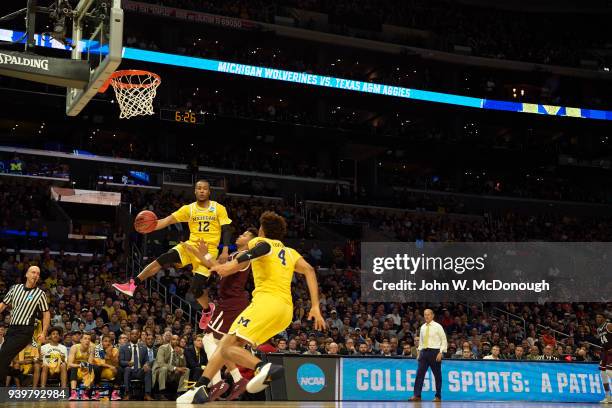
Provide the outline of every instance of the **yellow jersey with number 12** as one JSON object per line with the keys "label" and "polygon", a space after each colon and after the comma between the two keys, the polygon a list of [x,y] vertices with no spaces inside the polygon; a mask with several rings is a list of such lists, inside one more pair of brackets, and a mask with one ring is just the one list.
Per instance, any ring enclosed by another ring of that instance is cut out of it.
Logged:
{"label": "yellow jersey with number 12", "polygon": [[172,214],[175,219],[179,222],[187,222],[190,230],[189,241],[195,242],[199,240],[206,241],[211,246],[218,247],[221,237],[221,226],[231,224],[232,220],[228,216],[226,208],[217,202],[211,200],[206,208],[199,207],[196,202],[183,206]]}
{"label": "yellow jersey with number 12", "polygon": [[251,265],[255,287],[253,294],[253,302],[256,302],[257,294],[270,294],[281,299],[289,305],[292,305],[291,286],[295,265],[301,256],[297,251],[284,245],[281,241],[269,239],[261,237],[257,237],[248,242],[248,248],[250,249],[260,242],[267,242],[271,247],[270,253],[251,261]]}

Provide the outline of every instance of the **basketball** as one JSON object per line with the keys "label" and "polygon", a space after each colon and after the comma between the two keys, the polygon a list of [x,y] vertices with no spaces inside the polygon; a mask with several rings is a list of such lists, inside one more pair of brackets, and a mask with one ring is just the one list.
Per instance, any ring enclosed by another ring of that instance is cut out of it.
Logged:
{"label": "basketball", "polygon": [[134,227],[136,231],[143,234],[147,234],[153,232],[157,226],[157,222],[158,218],[157,218],[156,214],[151,211],[146,210],[140,212],[136,217],[134,223]]}

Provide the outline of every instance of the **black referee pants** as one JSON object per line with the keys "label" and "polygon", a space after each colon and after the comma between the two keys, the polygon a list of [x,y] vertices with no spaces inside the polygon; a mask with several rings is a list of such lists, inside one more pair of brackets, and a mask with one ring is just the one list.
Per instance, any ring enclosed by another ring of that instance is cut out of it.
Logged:
{"label": "black referee pants", "polygon": [[5,340],[0,350],[0,387],[4,387],[6,383],[6,377],[8,374],[10,365],[12,361],[27,345],[31,343],[34,332],[34,326],[18,326],[10,326],[5,334]]}

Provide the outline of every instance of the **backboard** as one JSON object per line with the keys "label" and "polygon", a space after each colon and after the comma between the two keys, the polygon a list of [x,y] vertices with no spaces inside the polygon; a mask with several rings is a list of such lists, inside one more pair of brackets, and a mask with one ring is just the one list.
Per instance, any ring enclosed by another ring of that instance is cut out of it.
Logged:
{"label": "backboard", "polygon": [[72,60],[85,60],[89,63],[90,73],[89,81],[84,89],[68,87],[66,97],[66,115],[71,116],[77,116],[87,104],[95,95],[121,63],[123,44],[123,27],[124,17],[121,5],[121,0],[80,0],[74,11],[73,20],[72,41],[73,47],[71,55]]}

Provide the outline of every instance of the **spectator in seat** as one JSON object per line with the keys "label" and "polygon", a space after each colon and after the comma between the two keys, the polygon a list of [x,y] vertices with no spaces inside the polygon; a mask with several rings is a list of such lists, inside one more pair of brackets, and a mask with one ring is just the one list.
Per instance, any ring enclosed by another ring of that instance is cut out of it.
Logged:
{"label": "spectator in seat", "polygon": [[286,340],[281,338],[281,339],[278,340],[277,344],[277,348],[279,353],[286,353],[287,351],[287,342]]}
{"label": "spectator in seat", "polygon": [[540,360],[557,361],[560,359],[556,356],[554,356],[553,351],[553,346],[549,344],[544,347],[543,354],[537,358]]}
{"label": "spectator in seat", "polygon": [[118,333],[121,331],[121,325],[119,322],[119,316],[116,312],[111,315],[110,321],[108,324],[108,329],[113,332]]}
{"label": "spectator in seat", "polygon": [[526,357],[527,360],[539,360],[540,358],[540,353],[538,347],[535,345],[534,345],[530,347],[530,351],[528,355]]}
{"label": "spectator in seat", "polygon": [[94,308],[93,308],[89,311],[92,312],[93,316],[97,321],[98,318],[102,318],[102,321],[105,323],[109,322],[109,316],[107,312],[103,307],[103,303],[102,300],[97,300]]}
{"label": "spectator in seat", "polygon": [[338,328],[339,332],[343,330],[343,321],[338,318],[336,310],[332,310],[330,313],[330,317],[328,320],[328,327],[333,328]]}
{"label": "spectator in seat", "polygon": [[327,354],[330,355],[338,355],[339,347],[337,343],[333,342],[331,342],[328,346],[327,350]]}
{"label": "spectator in seat", "polygon": [[386,342],[383,342],[381,346],[380,355],[385,357],[389,357],[393,356],[392,352],[391,351],[391,347],[390,343]]}
{"label": "spectator in seat", "polygon": [[398,353],[399,349],[399,341],[397,337],[396,336],[392,336],[389,342],[391,350],[390,349],[391,354],[395,356]]}
{"label": "spectator in seat", "polygon": [[470,347],[469,342],[465,341],[462,344],[462,345],[461,349],[458,349],[455,354],[450,358],[462,358],[463,354],[463,351],[466,350],[466,349],[471,351]]}
{"label": "spectator in seat", "polygon": [[586,348],[585,347],[581,347],[576,350],[575,361],[592,361],[592,360],[588,354],[588,352]]}
{"label": "spectator in seat", "polygon": [[510,359],[517,360],[525,360],[526,358],[525,354],[524,349],[521,345],[515,347],[515,349],[514,354],[510,356]]}
{"label": "spectator in seat", "polygon": [[203,370],[203,366],[207,365],[207,357],[203,345],[203,339],[201,335],[198,335],[194,341],[192,345],[187,347],[184,352],[187,365],[190,371],[189,378],[190,380],[195,381],[201,377]]}
{"label": "spectator in seat", "polygon": [[286,352],[289,354],[300,354],[300,350],[298,348],[298,343],[296,339],[294,338],[293,338],[289,341],[288,346],[288,348]]}
{"label": "spectator in seat", "polygon": [[418,355],[418,349],[420,342],[420,338],[419,336],[415,336],[414,339],[414,346],[411,347],[411,357],[416,358]]}
{"label": "spectator in seat", "polygon": [[93,312],[89,311],[87,311],[85,317],[86,315],[85,322],[85,326],[84,331],[86,332],[90,332],[94,330],[97,327]]}
{"label": "spectator in seat", "polygon": [[500,358],[500,347],[496,345],[494,345],[491,350],[491,354],[487,355],[488,356],[483,357],[483,360],[499,360]]}
{"label": "spectator in seat", "polygon": [[368,350],[368,345],[364,342],[359,344],[358,352],[355,354],[361,356],[366,356],[371,354]]}
{"label": "spectator in seat", "polygon": [[543,329],[542,332],[542,341],[544,345],[550,345],[554,347],[556,346],[556,340],[553,335],[552,335],[548,329]]}
{"label": "spectator in seat", "polygon": [[66,346],[59,343],[61,337],[61,329],[57,327],[53,327],[50,331],[49,342],[45,344],[41,347],[41,356],[42,360],[41,375],[41,387],[46,387],[48,377],[59,377],[61,386],[64,389],[67,385],[67,372],[68,352]]}
{"label": "spectator in seat", "polygon": [[124,371],[124,378],[123,378],[126,394],[123,399],[129,400],[129,394],[128,392],[131,379],[138,379],[144,381],[145,387],[144,401],[152,401],[151,393],[152,387],[152,372],[151,367],[147,362],[147,347],[138,345],[140,334],[139,330],[135,329],[130,332],[129,342],[121,346],[119,351],[120,365]]}
{"label": "spectator in seat", "polygon": [[345,342],[345,347],[342,353],[340,354],[347,355],[351,355],[356,354],[357,351],[355,347],[354,340],[351,338],[347,338]]}
{"label": "spectator in seat", "polygon": [[308,350],[303,353],[305,355],[321,355],[321,354],[318,350],[317,341],[315,340],[310,340],[308,343]]}
{"label": "spectator in seat", "polygon": [[157,382],[159,385],[159,391],[163,393],[165,391],[167,381],[176,382],[178,385],[177,392],[182,392],[186,391],[187,382],[189,378],[190,371],[186,364],[185,357],[182,350],[179,345],[179,335],[172,335],[170,343],[163,345],[159,348],[153,370],[153,387]]}
{"label": "spectator in seat", "polygon": [[[112,298],[108,297],[105,300],[104,306],[103,307],[108,317],[111,318],[114,316],[117,316],[117,321],[119,321],[119,316],[115,314],[115,310],[113,306],[113,302]],[[117,331],[118,329],[117,330],[113,330],[113,331]]]}

